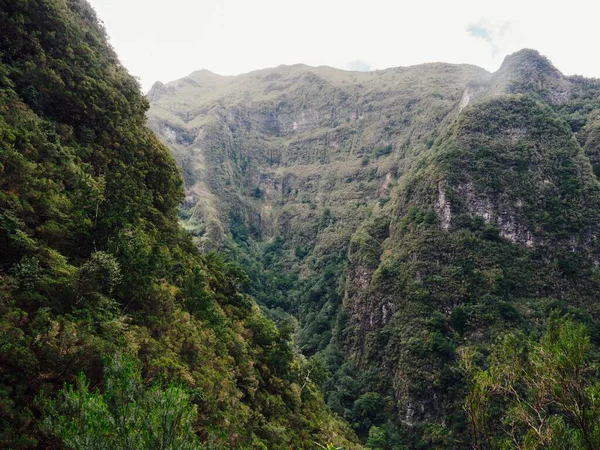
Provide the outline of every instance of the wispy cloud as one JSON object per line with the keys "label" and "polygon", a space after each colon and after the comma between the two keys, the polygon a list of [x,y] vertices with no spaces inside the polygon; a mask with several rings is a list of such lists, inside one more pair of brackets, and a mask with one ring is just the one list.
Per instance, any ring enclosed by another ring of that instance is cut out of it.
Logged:
{"label": "wispy cloud", "polygon": [[499,41],[510,31],[512,25],[510,21],[494,22],[484,18],[483,18],[476,22],[470,23],[466,28],[467,33],[473,38],[480,39],[486,42],[490,45],[493,57],[494,56],[501,52],[500,43]]}

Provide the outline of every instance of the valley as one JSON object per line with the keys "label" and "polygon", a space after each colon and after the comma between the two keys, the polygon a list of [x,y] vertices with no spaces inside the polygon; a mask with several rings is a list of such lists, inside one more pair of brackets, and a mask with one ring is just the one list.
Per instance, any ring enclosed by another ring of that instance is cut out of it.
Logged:
{"label": "valley", "polygon": [[[565,75],[537,50],[525,49],[508,55],[494,73],[468,64],[433,63],[360,72],[296,63],[225,77],[203,69],[169,83],[156,82],[147,95],[117,56],[103,23],[87,0],[0,0],[0,449],[139,450],[271,449],[468,450],[545,449],[594,450],[600,449],[600,302],[600,79]],[[483,24],[466,29],[473,39],[487,30]]]}
{"label": "valley", "polygon": [[157,83],[150,92],[149,125],[171,150],[184,175],[187,196],[180,213],[182,222],[203,251],[221,251],[238,261],[253,281],[249,291],[277,323],[296,323],[295,343],[305,356],[324,366],[329,376],[320,383],[329,407],[348,421],[365,440],[371,427],[384,428],[390,441],[412,442],[410,449],[436,428],[437,438],[426,445],[453,449],[452,440],[465,431],[460,403],[465,390],[458,367],[461,351],[476,346],[486,349],[505,329],[534,331],[545,322],[539,320],[555,308],[597,320],[596,302],[598,253],[598,182],[594,172],[596,146],[590,140],[600,99],[600,81],[562,75],[547,59],[530,49],[509,56],[495,74],[469,65],[432,64],[370,72],[347,72],[327,67],[282,66],[228,78],[202,71],[165,85]]}

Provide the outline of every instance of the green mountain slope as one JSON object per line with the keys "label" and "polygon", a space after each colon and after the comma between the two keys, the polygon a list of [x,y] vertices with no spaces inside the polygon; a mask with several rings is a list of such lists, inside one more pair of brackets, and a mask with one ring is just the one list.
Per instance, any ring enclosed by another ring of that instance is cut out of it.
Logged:
{"label": "green mountain slope", "polygon": [[562,75],[546,58],[529,49],[508,56],[500,69],[492,74],[471,66],[435,64],[365,73],[302,66],[282,67],[226,78],[202,71],[150,90],[149,124],[171,149],[185,174],[186,200],[180,215],[201,249],[222,248],[242,262],[255,283],[252,292],[274,317],[294,316],[299,322],[296,339],[304,353],[325,361],[331,376],[322,385],[329,406],[345,417],[362,437],[381,435],[389,448],[471,448],[462,404],[467,389],[457,363],[463,348],[478,346],[484,356],[498,335],[510,329],[540,334],[552,309],[568,312],[595,329],[597,325],[599,184],[595,171],[598,161],[598,111],[600,107],[600,81]]}
{"label": "green mountain slope", "polygon": [[[171,149],[184,174],[186,198],[182,211],[185,227],[195,235],[197,244],[204,249],[241,249],[245,268],[253,280],[252,292],[262,304],[294,313],[300,319],[304,336],[299,344],[311,354],[328,343],[320,339],[318,322],[328,323],[340,300],[336,290],[350,236],[377,204],[383,205],[389,200],[391,191],[416,155],[430,147],[435,137],[457,115],[468,84],[478,85],[489,78],[488,73],[476,67],[432,64],[414,68],[392,69],[375,73],[346,72],[326,67],[314,68],[300,65],[255,72],[237,77],[222,77],[203,70],[167,85],[157,84],[148,94],[151,104],[148,123]],[[269,243],[263,249],[255,243]]]}
{"label": "green mountain slope", "polygon": [[[0,5],[0,448],[63,448],[58,438],[41,425],[48,399],[52,399],[65,382],[71,384],[82,370],[96,393],[114,392],[113,378],[103,376],[103,369],[115,354],[129,354],[140,363],[145,383],[176,381],[192,400],[194,414],[190,419],[200,440],[213,448],[314,448],[314,442],[332,441],[352,449],[352,433],[331,415],[308,375],[308,364],[296,355],[290,341],[290,328],[278,327],[260,313],[252,298],[240,291],[248,279],[239,269],[214,255],[201,255],[186,232],[178,225],[177,208],[184,197],[180,174],[168,151],[145,125],[148,102],[139,92],[139,86],[118,61],[91,7],[83,0],[1,0]],[[105,429],[106,442],[114,442],[116,430]],[[76,446],[66,443],[67,448],[90,448],[87,444]],[[78,421],[74,433],[85,429]]]}

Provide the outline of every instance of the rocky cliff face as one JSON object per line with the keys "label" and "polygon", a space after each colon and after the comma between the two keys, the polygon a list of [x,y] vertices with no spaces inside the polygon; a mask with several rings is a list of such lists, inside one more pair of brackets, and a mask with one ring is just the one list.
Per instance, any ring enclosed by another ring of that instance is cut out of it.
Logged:
{"label": "rocky cliff face", "polygon": [[254,294],[269,308],[279,308],[299,318],[298,341],[305,354],[320,354],[333,374],[323,386],[331,407],[352,422],[364,435],[364,414],[356,411],[363,398],[376,395],[384,416],[372,414],[369,424],[390,425],[390,433],[435,447],[452,449],[461,433],[462,378],[456,369],[457,353],[464,344],[488,345],[500,331],[513,328],[535,329],[542,316],[555,307],[583,315],[593,322],[599,317],[594,297],[599,281],[598,216],[600,197],[597,177],[600,81],[563,76],[548,60],[530,49],[510,55],[494,75],[473,66],[434,64],[365,73],[302,66],[280,67],[230,78],[202,72],[151,90],[150,125],[171,149],[185,174],[187,195],[181,217],[203,248],[226,248],[238,255],[258,284]]}
{"label": "rocky cliff face", "polygon": [[[368,73],[346,72],[328,68],[312,68],[300,65],[255,72],[237,77],[221,77],[203,71],[164,86],[157,83],[147,96],[153,104],[148,118],[151,126],[173,150],[186,176],[189,210],[208,192],[213,195],[211,205],[218,213],[216,219],[227,228],[238,219],[249,226],[252,236],[262,241],[296,225],[288,219],[290,214],[304,222],[317,214],[319,208],[327,206],[341,222],[351,221],[354,228],[374,202],[389,195],[391,186],[415,155],[428,148],[438,132],[455,117],[466,85],[490,77],[485,71],[474,67],[436,64]],[[193,217],[206,225],[208,219],[204,208]],[[297,241],[301,245],[313,244],[316,239],[315,231],[307,230],[312,242]],[[211,235],[200,239],[219,245]],[[261,223],[260,227],[249,223],[250,218]],[[281,215],[290,206],[292,212]]]}

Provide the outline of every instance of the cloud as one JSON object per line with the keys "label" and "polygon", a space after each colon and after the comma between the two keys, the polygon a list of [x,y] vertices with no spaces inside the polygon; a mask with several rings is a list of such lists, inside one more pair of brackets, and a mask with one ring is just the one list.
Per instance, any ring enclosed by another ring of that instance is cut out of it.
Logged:
{"label": "cloud", "polygon": [[469,24],[467,27],[467,31],[472,37],[484,39],[487,42],[492,43],[492,38],[489,29],[485,25],[481,24]]}
{"label": "cloud", "polygon": [[373,67],[367,62],[363,60],[359,60],[357,59],[346,63],[346,66],[347,70],[356,71],[367,72],[373,70]]}
{"label": "cloud", "polygon": [[493,57],[494,56],[501,52],[501,42],[506,34],[511,30],[511,21],[493,22],[482,17],[478,22],[474,22],[467,25],[466,30],[470,37],[483,40],[489,44],[491,48]]}

